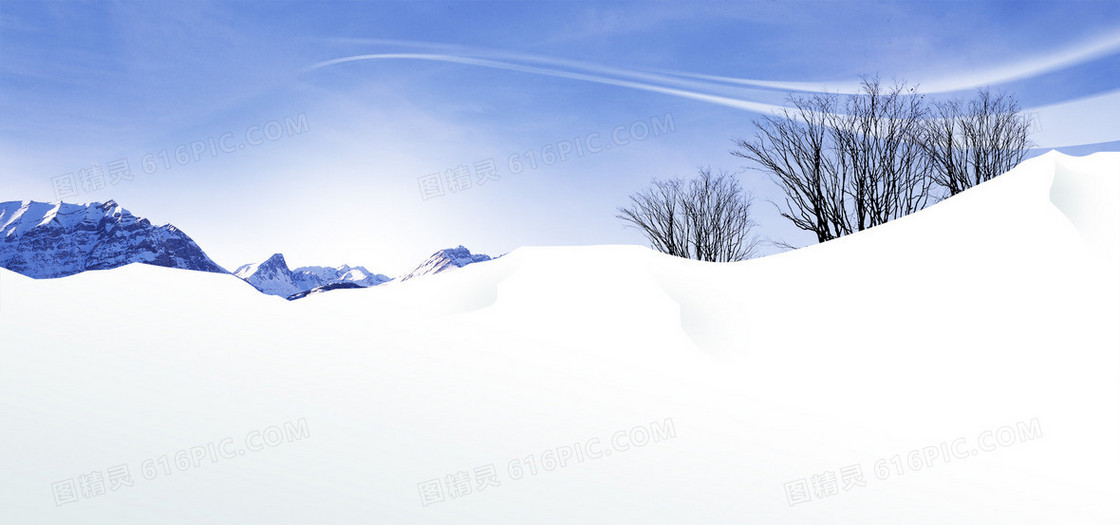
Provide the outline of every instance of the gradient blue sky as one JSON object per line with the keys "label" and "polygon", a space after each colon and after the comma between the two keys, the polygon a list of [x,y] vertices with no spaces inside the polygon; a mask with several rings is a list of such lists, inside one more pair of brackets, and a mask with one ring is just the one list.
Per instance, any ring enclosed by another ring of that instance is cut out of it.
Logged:
{"label": "gradient blue sky", "polygon": [[[758,110],[781,102],[789,88],[845,90],[867,72],[920,84],[935,97],[961,95],[985,84],[1012,92],[1038,117],[1036,143],[1082,153],[1120,147],[1120,2],[810,2],[519,3],[511,2],[261,2],[2,2],[0,6],[0,200],[58,200],[57,179],[127,159],[133,179],[79,188],[64,197],[71,202],[116,200],[134,213],[181,227],[227,269],[283,251],[292,265],[350,263],[392,275],[403,272],[438,248],[461,244],[494,255],[525,245],[643,243],[641,236],[615,219],[615,208],[654,177],[689,176],[701,165],[740,172],[744,185],[756,193],[760,234],[803,245],[812,239],[792,229],[763,200],[776,193],[770,181],[730,155],[733,138],[750,135]],[[674,131],[512,174],[509,157],[541,156],[548,145],[597,133],[606,144],[614,127],[671,118]],[[417,178],[493,158],[499,180],[424,200]],[[226,134],[231,150],[175,161],[175,148]],[[305,130],[248,145],[269,122],[304,118]],[[324,65],[326,61],[362,55],[395,56]],[[144,159],[150,155],[157,167],[146,173]]]}

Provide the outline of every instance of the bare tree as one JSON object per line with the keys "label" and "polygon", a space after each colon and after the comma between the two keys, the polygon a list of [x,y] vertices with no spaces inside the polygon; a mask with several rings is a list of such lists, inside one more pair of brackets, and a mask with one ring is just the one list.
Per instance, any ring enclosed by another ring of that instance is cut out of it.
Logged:
{"label": "bare tree", "polygon": [[847,97],[844,115],[835,115],[831,129],[839,174],[846,195],[845,204],[839,208],[839,221],[844,234],[865,230],[917,211],[926,206],[933,181],[930,175],[928,161],[920,137],[927,110],[915,89],[897,82],[891,87],[884,87],[878,78],[864,78],[861,93]]}
{"label": "bare tree", "polygon": [[725,262],[742,260],[753,256],[759,242],[751,233],[756,224],[751,218],[752,196],[744,193],[735,177],[725,171],[714,175],[709,168],[699,170],[698,176],[690,181],[689,190],[683,201],[687,226],[690,236],[691,257],[698,260]]}
{"label": "bare tree", "polygon": [[1001,93],[993,94],[989,88],[983,88],[967,105],[959,100],[948,100],[934,104],[935,112],[923,128],[923,143],[934,168],[934,177],[937,183],[947,189],[951,196],[1006,172],[1021,162],[1030,146],[1030,119],[1021,112],[1018,102],[1013,96]]}
{"label": "bare tree", "polygon": [[710,169],[700,169],[697,177],[689,181],[678,179],[666,181],[654,180],[650,189],[630,196],[631,206],[619,209],[618,217],[644,233],[653,248],[668,254],[691,259],[716,262],[726,262],[743,260],[754,256],[760,243],[758,237],[752,235],[755,224],[751,217],[752,197],[744,192],[734,176],[726,172],[712,173]]}
{"label": "bare tree", "polygon": [[690,226],[686,218],[683,203],[683,181],[679,179],[661,180],[654,179],[650,188],[630,196],[630,207],[620,208],[618,217],[644,233],[654,249],[675,256],[689,258]]}
{"label": "bare tree", "polygon": [[919,140],[926,111],[921,96],[900,82],[887,89],[877,78],[865,78],[860,93],[843,98],[834,94],[822,94],[807,98],[794,96],[788,98],[790,107],[754,123],[758,129],[753,140],[737,140],[734,155],[754,161],[760,170],[769,173],[785,194],[785,205],[778,205],[780,214],[800,229],[813,232],[821,242],[866,229],[921,209],[927,204],[932,181],[929,176],[929,163]]}
{"label": "bare tree", "polygon": [[780,214],[802,230],[813,232],[820,243],[844,235],[840,211],[843,201],[843,174],[836,171],[838,167],[832,154],[830,142],[830,130],[833,125],[835,97],[831,95],[819,95],[807,98],[790,95],[787,100],[791,107],[782,109],[779,113],[753,122],[758,129],[753,140],[739,140],[735,143],[741,150],[731,152],[736,156],[752,160],[759,164],[762,170],[770,173],[774,181],[785,193],[784,207],[776,205]]}
{"label": "bare tree", "polygon": [[956,99],[934,102],[931,114],[924,125],[922,141],[931,164],[931,175],[936,184],[947,189],[950,195],[954,195],[964,190],[969,169],[968,142],[963,124],[963,112],[961,102]]}
{"label": "bare tree", "polygon": [[964,121],[964,131],[970,145],[971,173],[966,185],[970,187],[995,177],[1009,170],[1021,162],[1031,144],[1030,139],[1030,122],[1028,117],[1022,114],[1017,101],[1013,96],[1002,94],[993,94],[986,88],[978,91],[977,97],[970,101],[968,113]]}

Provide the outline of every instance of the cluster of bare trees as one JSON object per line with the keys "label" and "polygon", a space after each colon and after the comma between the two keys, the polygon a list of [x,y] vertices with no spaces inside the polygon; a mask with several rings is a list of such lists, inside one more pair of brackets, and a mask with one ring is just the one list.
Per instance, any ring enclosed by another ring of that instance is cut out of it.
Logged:
{"label": "cluster of bare trees", "polygon": [[898,82],[886,87],[878,78],[863,79],[861,92],[844,97],[832,94],[789,97],[789,109],[755,122],[758,130],[753,139],[737,141],[736,156],[752,160],[773,177],[786,196],[778,211],[798,228],[816,234],[819,243],[869,228],[922,209],[939,198],[933,191],[940,186],[953,195],[1007,171],[1021,161],[1029,146],[1030,123],[1013,97],[982,89],[972,101],[949,100],[928,105],[915,89]]}
{"label": "cluster of bare trees", "polygon": [[649,240],[653,248],[667,254],[704,261],[725,262],[744,260],[754,255],[760,240],[752,234],[755,224],[751,217],[752,197],[743,191],[737,179],[727,172],[712,173],[711,169],[701,169],[696,177],[687,181],[683,179],[654,180],[651,187],[630,197],[630,205],[619,209],[619,218],[643,232]]}
{"label": "cluster of bare trees", "polygon": [[1010,95],[992,93],[986,89],[978,92],[977,97],[965,103],[956,99],[934,103],[922,138],[933,168],[933,177],[937,184],[947,189],[951,196],[1011,169],[1021,161],[1030,145],[1030,122],[1022,113],[1017,101]]}
{"label": "cluster of bare trees", "polygon": [[[770,174],[784,194],[784,203],[776,204],[781,215],[801,229],[815,234],[819,243],[870,228],[923,209],[946,194],[954,195],[1011,169],[1022,160],[1030,145],[1030,122],[1012,96],[981,89],[973,100],[946,100],[930,104],[913,88],[899,82],[886,86],[877,78],[864,78],[859,92],[850,95],[826,94],[789,97],[787,109],[754,122],[758,129],[752,139],[736,141],[735,155],[755,162],[760,170]],[[618,217],[644,232],[654,248],[667,254],[707,261],[734,261],[752,257],[760,242],[750,234],[755,225],[750,216],[751,199],[731,174],[701,170],[697,179],[654,181],[650,189],[631,196],[630,206],[619,209]]]}

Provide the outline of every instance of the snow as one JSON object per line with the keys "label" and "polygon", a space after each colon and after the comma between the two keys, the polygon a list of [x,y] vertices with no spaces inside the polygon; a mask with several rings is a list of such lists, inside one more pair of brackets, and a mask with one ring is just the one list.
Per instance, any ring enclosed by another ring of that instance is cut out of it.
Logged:
{"label": "snow", "polygon": [[70,229],[85,221],[96,223],[102,216],[110,216],[122,220],[126,224],[131,224],[136,218],[113,201],[83,205],[58,202],[50,203],[30,201],[12,201],[0,203],[0,231],[6,236],[17,236],[25,234],[33,228],[48,225],[53,222],[66,229]]}
{"label": "snow", "polygon": [[[918,214],[836,241],[764,259],[721,265],[681,260],[633,246],[531,247],[434,278],[279,302],[255,292],[232,275],[174,270],[138,264],[51,280],[33,280],[0,268],[0,451],[0,507],[9,523],[649,523],[1110,523],[1120,522],[1120,329],[1120,276],[1117,271],[1120,153],[1073,158],[1051,153]],[[598,437],[606,445],[617,430],[661,428],[670,420],[672,438],[512,480],[506,465]],[[1037,423],[1034,439],[877,478],[874,465],[962,439],[974,451],[984,432]],[[52,483],[129,464],[134,485],[57,507]],[[501,485],[423,506],[419,484],[493,463]],[[790,506],[786,483],[860,464],[867,485]],[[307,437],[212,462],[205,445],[230,437],[240,449],[250,432],[305,423]],[[144,479],[144,461],[198,446],[207,456],[200,463]]]}

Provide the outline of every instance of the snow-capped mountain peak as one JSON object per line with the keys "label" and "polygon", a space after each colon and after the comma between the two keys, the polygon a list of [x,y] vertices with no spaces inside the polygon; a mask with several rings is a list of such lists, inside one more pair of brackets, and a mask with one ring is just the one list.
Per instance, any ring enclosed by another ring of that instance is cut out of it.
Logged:
{"label": "snow-capped mountain peak", "polygon": [[489,261],[493,258],[485,254],[472,254],[465,246],[460,245],[455,248],[450,248],[437,251],[412,271],[399,280],[403,281],[426,275],[432,275],[479,262]]}
{"label": "snow-capped mountain peak", "polygon": [[190,237],[172,225],[155,226],[147,219],[135,216],[114,201],[74,204],[59,202],[51,203],[25,200],[0,203],[0,266],[34,278],[49,278],[66,276],[89,270],[113,268],[136,262],[175,268],[225,273],[224,269],[212,261]]}
{"label": "snow-capped mountain peak", "polygon": [[256,275],[260,277],[269,277],[274,278],[278,276],[291,274],[282,253],[275,253],[263,262],[246,264],[239,267],[233,272],[235,276],[243,279],[247,279],[252,276]]}

